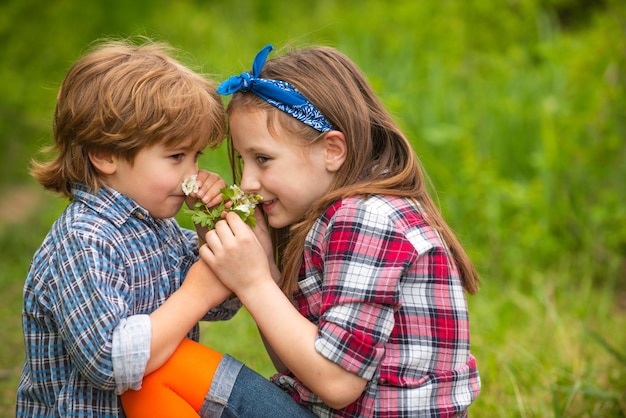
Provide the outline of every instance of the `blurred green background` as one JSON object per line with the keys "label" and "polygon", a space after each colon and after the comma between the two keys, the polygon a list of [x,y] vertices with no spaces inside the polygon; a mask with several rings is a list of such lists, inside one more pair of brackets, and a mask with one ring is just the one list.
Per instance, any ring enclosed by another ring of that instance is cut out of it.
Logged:
{"label": "blurred green background", "polygon": [[[364,71],[381,98],[407,132],[438,193],[441,208],[476,263],[483,280],[480,293],[469,298],[473,348],[482,376],[483,392],[469,411],[478,417],[626,417],[626,89],[626,2],[619,0],[524,0],[284,1],[114,0],[97,2],[6,0],[0,3],[0,315],[0,416],[14,416],[14,397],[24,353],[20,321],[21,291],[30,258],[66,202],[42,191],[27,174],[28,163],[38,150],[51,142],[51,123],[57,88],[72,63],[98,38],[144,35],[180,48],[180,60],[217,80],[250,68],[255,53],[268,42],[278,47],[324,44],[334,46],[350,56]],[[273,372],[254,326],[245,310],[229,322],[203,325],[203,342],[237,356],[268,377]],[[230,178],[224,149],[205,153],[201,165]],[[180,222],[190,227],[188,219],[179,215]]]}

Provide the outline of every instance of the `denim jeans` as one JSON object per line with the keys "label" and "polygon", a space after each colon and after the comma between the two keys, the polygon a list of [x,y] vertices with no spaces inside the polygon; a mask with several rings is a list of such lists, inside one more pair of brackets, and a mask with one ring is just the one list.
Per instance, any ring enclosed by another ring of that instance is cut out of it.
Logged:
{"label": "denim jeans", "polygon": [[227,418],[281,418],[316,417],[311,412],[297,403],[294,399],[273,383],[228,355],[224,355],[214,375],[211,386],[200,411],[200,416],[206,418],[222,417]]}

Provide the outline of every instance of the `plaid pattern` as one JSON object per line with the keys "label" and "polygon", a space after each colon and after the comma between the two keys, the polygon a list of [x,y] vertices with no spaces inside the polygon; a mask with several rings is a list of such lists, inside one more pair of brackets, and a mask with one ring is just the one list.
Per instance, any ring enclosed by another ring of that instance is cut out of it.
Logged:
{"label": "plaid pattern", "polygon": [[315,344],[318,352],[347,370],[369,380],[366,390],[356,402],[342,410],[334,410],[324,404],[291,374],[273,376],[273,380],[318,415],[324,417],[419,417],[465,416],[468,407],[480,392],[480,380],[475,361],[469,350],[469,321],[464,291],[456,268],[438,234],[428,226],[418,208],[406,199],[381,196],[346,198],[330,207],[308,234],[299,284],[300,291],[295,298],[295,303],[301,313],[319,326],[319,332]]}
{"label": "plaid pattern", "polygon": [[[112,355],[126,357],[125,361],[133,361],[134,349],[149,344],[150,329],[143,333],[133,333],[131,341],[126,341],[127,352],[114,352],[112,337],[115,329],[129,317],[149,314],[163,303],[180,285],[190,267],[197,259],[197,240],[195,232],[180,228],[175,219],[154,219],[132,200],[112,190],[102,189],[96,197],[80,185],[74,191],[74,199],[54,224],[32,261],[24,287],[23,324],[26,359],[18,389],[16,416],[29,418],[60,416],[85,417],[124,417],[121,405],[115,392],[116,388],[129,386],[130,382],[117,382],[121,375],[114,370]],[[235,313],[236,309],[223,309],[219,307],[209,313],[206,319],[226,319]],[[187,336],[197,341],[200,332],[197,325]]]}

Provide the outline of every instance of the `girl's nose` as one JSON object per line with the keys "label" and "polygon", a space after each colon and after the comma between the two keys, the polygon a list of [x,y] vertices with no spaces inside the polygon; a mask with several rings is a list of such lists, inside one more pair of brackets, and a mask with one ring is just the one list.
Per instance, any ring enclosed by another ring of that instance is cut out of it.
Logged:
{"label": "girl's nose", "polygon": [[255,193],[259,192],[261,187],[260,183],[255,175],[251,171],[244,168],[242,174],[240,188],[244,191],[248,193]]}

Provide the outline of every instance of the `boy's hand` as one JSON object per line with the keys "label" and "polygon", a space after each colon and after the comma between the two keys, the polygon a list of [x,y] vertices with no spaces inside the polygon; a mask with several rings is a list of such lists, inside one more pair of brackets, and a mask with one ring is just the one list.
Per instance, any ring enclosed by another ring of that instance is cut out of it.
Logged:
{"label": "boy's hand", "polygon": [[[193,209],[197,202],[200,201],[204,204],[210,207],[219,205],[222,201],[222,196],[221,189],[227,186],[225,181],[217,174],[204,170],[199,170],[198,174],[184,181],[182,187],[186,197],[185,201],[189,209]],[[201,246],[204,242],[203,238],[208,230],[207,227],[196,224],[195,226],[198,234],[198,245]]]}
{"label": "boy's hand", "polygon": [[199,170],[196,178],[196,182],[198,186],[198,191],[190,193],[185,200],[188,207],[192,208],[199,199],[201,201],[209,207],[217,206],[222,200],[221,189],[227,187],[226,183],[218,174],[204,170]]}

